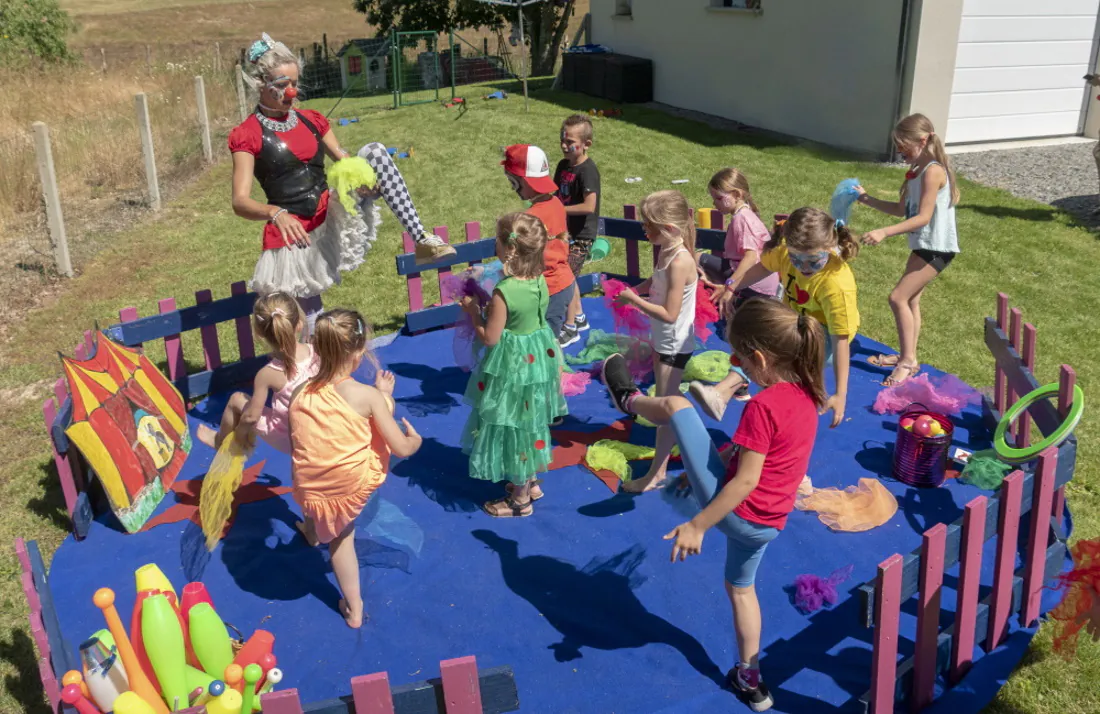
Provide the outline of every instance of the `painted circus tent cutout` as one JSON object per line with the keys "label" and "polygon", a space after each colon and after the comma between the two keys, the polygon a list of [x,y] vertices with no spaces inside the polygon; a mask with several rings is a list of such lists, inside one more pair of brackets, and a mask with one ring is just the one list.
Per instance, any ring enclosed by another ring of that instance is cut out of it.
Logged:
{"label": "painted circus tent cutout", "polygon": [[116,344],[97,332],[92,356],[82,360],[62,356],[62,363],[73,405],[71,422],[64,432],[80,451],[102,484],[112,510],[128,533],[138,531],[157,507],[179,473],[191,449],[191,439],[186,422],[186,406],[179,392],[140,351]]}

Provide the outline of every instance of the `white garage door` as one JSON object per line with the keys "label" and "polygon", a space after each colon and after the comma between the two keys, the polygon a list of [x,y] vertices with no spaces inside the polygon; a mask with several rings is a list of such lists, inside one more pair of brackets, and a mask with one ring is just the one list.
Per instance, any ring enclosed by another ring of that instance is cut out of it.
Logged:
{"label": "white garage door", "polygon": [[956,65],[946,138],[949,143],[958,143],[1078,134],[1085,94],[1083,76],[1091,71],[1094,36],[1100,0],[964,0]]}

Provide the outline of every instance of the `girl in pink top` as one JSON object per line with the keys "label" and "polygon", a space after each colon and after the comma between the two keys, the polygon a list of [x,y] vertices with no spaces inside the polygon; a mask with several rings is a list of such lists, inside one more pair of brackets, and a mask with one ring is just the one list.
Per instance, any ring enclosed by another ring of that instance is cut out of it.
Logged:
{"label": "girl in pink top", "polygon": [[[256,433],[273,447],[284,453],[291,453],[287,416],[289,401],[296,388],[317,374],[319,363],[311,345],[298,342],[307,321],[298,302],[287,293],[276,292],[257,299],[252,318],[252,328],[271,348],[271,361],[256,374],[252,396],[239,392],[232,394],[222,416],[220,426],[216,432],[205,424],[198,426],[197,439],[216,450],[230,433],[234,433],[241,444],[254,445]],[[271,407],[265,406],[270,392]]]}

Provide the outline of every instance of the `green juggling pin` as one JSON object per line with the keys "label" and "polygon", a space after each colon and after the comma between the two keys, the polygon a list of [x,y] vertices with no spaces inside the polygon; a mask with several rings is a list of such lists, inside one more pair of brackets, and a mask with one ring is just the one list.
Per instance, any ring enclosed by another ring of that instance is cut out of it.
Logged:
{"label": "green juggling pin", "polygon": [[177,616],[165,595],[159,594],[148,597],[142,602],[141,622],[143,642],[160,686],[161,694],[171,710],[187,708],[189,691],[186,685],[185,673],[186,659],[183,634]]}
{"label": "green juggling pin", "polygon": [[233,651],[228,631],[220,618],[209,603],[201,602],[194,605],[189,612],[189,632],[193,649],[204,671],[212,677],[218,679],[224,677],[225,670],[233,661]]}
{"label": "green juggling pin", "polygon": [[251,712],[256,685],[263,676],[263,669],[257,664],[253,663],[245,667],[243,674],[245,684],[243,688],[243,701],[241,711],[246,714]]}

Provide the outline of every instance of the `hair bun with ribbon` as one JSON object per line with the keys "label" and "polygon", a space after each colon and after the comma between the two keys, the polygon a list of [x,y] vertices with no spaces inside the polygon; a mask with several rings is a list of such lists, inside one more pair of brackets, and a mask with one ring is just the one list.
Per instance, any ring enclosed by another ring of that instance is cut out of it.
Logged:
{"label": "hair bun with ribbon", "polygon": [[274,48],[274,41],[266,32],[261,34],[261,39],[256,41],[250,46],[249,53],[249,60],[251,64],[255,64],[269,51]]}

